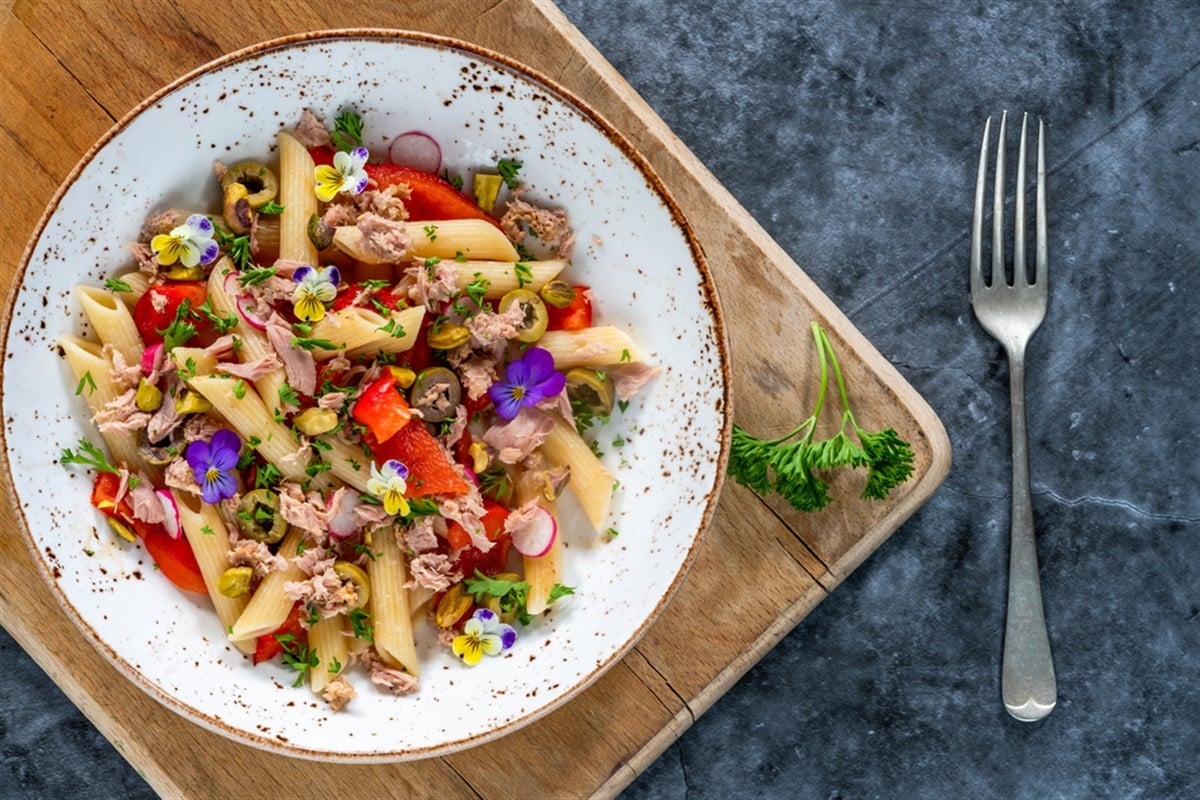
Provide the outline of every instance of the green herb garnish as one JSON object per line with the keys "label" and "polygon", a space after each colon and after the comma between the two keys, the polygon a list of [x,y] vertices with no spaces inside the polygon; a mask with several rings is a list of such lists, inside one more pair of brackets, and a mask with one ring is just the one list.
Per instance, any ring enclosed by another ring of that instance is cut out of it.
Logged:
{"label": "green herb garnish", "polygon": [[[91,468],[98,472],[105,472],[119,475],[120,471],[110,462],[102,451],[85,438],[80,437],[77,444],[80,452],[76,453],[65,447],[60,454],[60,461],[63,465],[74,464],[80,464]],[[141,482],[136,476],[130,476],[129,481],[130,489],[135,487]]]}
{"label": "green herb garnish", "polygon": [[517,187],[520,182],[517,177],[517,174],[523,165],[521,161],[510,159],[500,159],[497,163],[497,171],[509,189],[513,189]]}
{"label": "green herb garnish", "polygon": [[88,393],[89,397],[93,394],[97,387],[89,369],[83,376],[82,376],[78,383],[74,394],[77,396],[81,395],[85,387],[89,389]]}
{"label": "green herb garnish", "polygon": [[132,287],[124,281],[118,278],[111,278],[106,280],[104,286],[109,290],[113,292],[124,292],[128,293],[133,291]]}
{"label": "green herb garnish", "polygon": [[[763,495],[773,490],[800,511],[816,511],[829,504],[828,485],[813,472],[844,466],[868,468],[867,482],[861,496],[866,499],[883,499],[892,489],[907,480],[913,472],[913,454],[910,446],[891,428],[876,433],[865,431],[858,423],[851,410],[843,376],[828,336],[818,323],[813,322],[811,328],[816,344],[820,366],[820,382],[816,406],[810,417],[787,435],[771,440],[761,440],[734,425],[728,473],[738,482]],[[836,435],[826,440],[814,441],[817,423],[826,395],[830,366],[836,380],[843,410],[840,427]],[[848,424],[859,442],[854,442],[847,433]]]}
{"label": "green herb garnish", "polygon": [[364,126],[362,118],[352,109],[348,109],[334,119],[334,129],[331,133],[331,140],[338,149],[348,151],[364,146],[362,137]]}

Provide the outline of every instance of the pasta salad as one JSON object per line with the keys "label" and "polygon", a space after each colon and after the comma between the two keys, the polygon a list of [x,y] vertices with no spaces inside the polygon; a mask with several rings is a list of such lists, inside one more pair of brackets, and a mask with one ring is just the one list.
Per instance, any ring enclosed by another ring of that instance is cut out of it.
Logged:
{"label": "pasta salad", "polygon": [[75,291],[95,337],[63,336],[58,341],[108,452],[83,439],[60,460],[96,471],[91,499],[116,537],[145,547],[162,573],[182,590],[207,595],[232,644],[256,663],[280,658],[336,711],[357,694],[349,676],[360,668],[374,684],[400,695],[419,689],[414,626],[427,624],[462,663],[471,667],[513,649],[522,629],[575,590],[565,585],[557,501],[568,488],[599,535],[618,484],[583,435],[592,424],[619,409],[658,373],[626,332],[595,323],[590,288],[565,281],[575,241],[566,214],[526,200],[518,161],[505,159],[464,179],[443,170],[438,142],[416,131],[394,137],[384,154],[364,147],[362,118],[346,110],[328,127],[307,110],[294,130],[278,134],[278,164],[215,164],[222,197],[220,211],[154,209],[130,249],[137,269]]}

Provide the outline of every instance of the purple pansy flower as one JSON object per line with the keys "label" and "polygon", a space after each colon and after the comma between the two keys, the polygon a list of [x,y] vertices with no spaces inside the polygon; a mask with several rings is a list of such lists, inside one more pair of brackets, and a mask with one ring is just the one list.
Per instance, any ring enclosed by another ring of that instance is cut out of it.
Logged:
{"label": "purple pansy flower", "polygon": [[235,433],[227,429],[221,429],[214,434],[210,442],[194,441],[186,449],[186,460],[192,468],[195,480],[200,485],[202,498],[206,503],[215,504],[237,493],[238,485],[234,473],[238,461],[241,442]]}
{"label": "purple pansy flower", "polygon": [[516,640],[516,631],[512,626],[501,622],[495,612],[486,608],[479,608],[464,625],[463,632],[452,641],[453,653],[470,666],[478,664],[484,655],[495,656],[512,647]]}
{"label": "purple pansy flower", "polygon": [[534,347],[525,352],[522,357],[509,363],[506,368],[504,381],[495,383],[487,390],[499,416],[507,420],[515,418],[522,406],[534,406],[546,399],[554,397],[563,391],[565,384],[565,376],[555,370],[553,357],[546,349]]}
{"label": "purple pansy flower", "polygon": [[163,265],[170,265],[178,262],[188,268],[212,263],[219,255],[219,248],[214,239],[214,227],[208,218],[200,214],[192,214],[183,224],[176,227],[167,234],[161,234],[154,237],[151,242],[151,248],[158,262]]}

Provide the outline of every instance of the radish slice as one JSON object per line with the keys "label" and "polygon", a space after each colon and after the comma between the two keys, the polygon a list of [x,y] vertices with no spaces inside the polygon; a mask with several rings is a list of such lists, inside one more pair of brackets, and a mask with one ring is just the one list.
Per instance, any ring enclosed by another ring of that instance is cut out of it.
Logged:
{"label": "radish slice", "polygon": [[181,534],[181,527],[179,511],[175,501],[170,491],[165,489],[157,489],[156,493],[164,511],[165,518],[163,524],[168,534],[174,539],[179,539]]}
{"label": "radish slice", "polygon": [[329,520],[328,531],[334,538],[343,539],[351,536],[359,530],[360,526],[356,521],[353,511],[361,502],[357,494],[347,492],[343,497],[339,512]]}
{"label": "radish slice", "polygon": [[255,306],[254,300],[248,296],[240,293],[241,288],[236,274],[231,273],[225,278],[224,286],[226,293],[234,298],[240,316],[253,328],[261,331],[266,329],[266,323],[254,312]]}
{"label": "radish slice", "polygon": [[152,374],[157,366],[161,366],[163,362],[163,353],[164,347],[163,343],[156,343],[144,349],[140,364],[143,375],[148,376]]}
{"label": "radish slice", "polygon": [[408,166],[424,172],[436,174],[440,170],[442,157],[440,147],[436,141],[426,134],[414,130],[398,135],[389,148],[390,159],[394,164]]}
{"label": "radish slice", "polygon": [[524,520],[512,533],[512,543],[516,550],[523,555],[531,557],[539,557],[545,555],[551,548],[557,536],[557,523],[553,515],[543,507],[537,505],[528,520]]}

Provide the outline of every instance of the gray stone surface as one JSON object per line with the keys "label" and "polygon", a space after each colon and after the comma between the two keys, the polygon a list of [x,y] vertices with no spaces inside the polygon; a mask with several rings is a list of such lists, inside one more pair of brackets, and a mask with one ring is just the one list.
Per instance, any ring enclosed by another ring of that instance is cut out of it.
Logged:
{"label": "gray stone surface", "polygon": [[[1197,290],[1200,252],[1200,11],[1194,2],[925,3],[563,1],[564,11],[730,190],[934,406],[950,432],[956,463],[942,490],[627,790],[625,798],[813,797],[840,798],[1194,797],[1200,787],[1200,436]],[[1031,347],[1029,369],[1031,458],[1044,596],[1059,680],[1060,706],[1046,721],[1028,726],[1009,719],[999,703],[999,663],[1004,614],[1008,508],[1007,369],[1002,353],[971,317],[966,280],[970,192],[982,120],[1001,109],[1039,113],[1048,123],[1052,296],[1049,317]],[[152,796],[132,770],[5,634],[0,633],[0,657],[10,667],[0,686],[0,798]]]}

